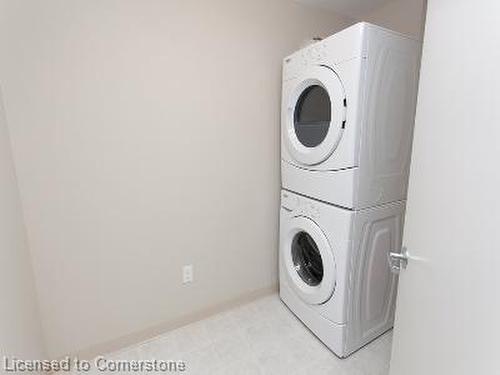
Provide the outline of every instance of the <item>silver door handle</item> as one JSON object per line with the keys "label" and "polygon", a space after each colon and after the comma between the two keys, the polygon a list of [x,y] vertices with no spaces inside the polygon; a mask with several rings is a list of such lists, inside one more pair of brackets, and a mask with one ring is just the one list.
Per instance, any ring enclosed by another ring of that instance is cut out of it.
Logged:
{"label": "silver door handle", "polygon": [[391,273],[398,274],[402,271],[401,270],[406,268],[408,264],[409,257],[408,252],[406,247],[402,247],[401,251],[400,253],[392,252],[389,253],[389,265],[391,269]]}

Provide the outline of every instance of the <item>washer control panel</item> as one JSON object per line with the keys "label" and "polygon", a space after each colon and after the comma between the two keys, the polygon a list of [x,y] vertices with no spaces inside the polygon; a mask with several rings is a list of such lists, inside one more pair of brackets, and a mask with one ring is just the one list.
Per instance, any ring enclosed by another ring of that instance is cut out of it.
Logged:
{"label": "washer control panel", "polygon": [[294,213],[294,215],[301,216],[309,217],[315,219],[320,217],[320,212],[319,203],[314,203],[311,199],[297,195],[287,191],[282,191],[281,198],[281,206],[286,210]]}
{"label": "washer control panel", "polygon": [[300,207],[301,202],[301,198],[298,196],[287,191],[282,191],[281,196],[281,206],[285,209],[289,211],[293,211]]}

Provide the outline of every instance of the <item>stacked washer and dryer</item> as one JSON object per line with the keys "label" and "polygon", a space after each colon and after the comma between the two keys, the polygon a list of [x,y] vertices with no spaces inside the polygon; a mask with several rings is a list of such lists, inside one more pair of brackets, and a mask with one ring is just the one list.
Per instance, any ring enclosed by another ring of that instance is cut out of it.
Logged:
{"label": "stacked washer and dryer", "polygon": [[340,357],[345,357],[393,327],[397,277],[391,270],[390,252],[400,253],[411,149],[419,65],[420,42],[400,34],[368,23],[358,23],[328,38],[296,52],[284,60],[281,141],[282,190],[281,194],[279,267],[280,273],[280,297],[295,315],[325,344]]}

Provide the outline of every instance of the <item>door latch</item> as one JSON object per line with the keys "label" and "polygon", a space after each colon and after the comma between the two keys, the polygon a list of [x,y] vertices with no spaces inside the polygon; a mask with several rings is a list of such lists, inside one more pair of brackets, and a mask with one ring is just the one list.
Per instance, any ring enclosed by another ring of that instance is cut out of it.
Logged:
{"label": "door latch", "polygon": [[400,273],[402,269],[406,269],[406,268],[408,264],[409,257],[408,252],[406,247],[402,247],[401,251],[400,253],[390,252],[389,255],[389,265],[392,273],[396,274]]}

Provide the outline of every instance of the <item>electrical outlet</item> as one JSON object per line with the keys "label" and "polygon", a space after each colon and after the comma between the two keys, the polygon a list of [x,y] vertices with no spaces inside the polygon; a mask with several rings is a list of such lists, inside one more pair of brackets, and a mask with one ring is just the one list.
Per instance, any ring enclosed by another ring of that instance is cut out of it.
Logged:
{"label": "electrical outlet", "polygon": [[183,284],[193,283],[194,275],[193,266],[194,265],[190,264],[188,265],[183,266],[182,271],[182,280]]}

